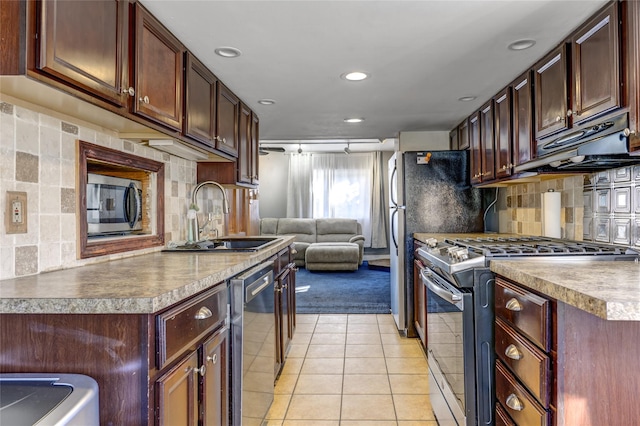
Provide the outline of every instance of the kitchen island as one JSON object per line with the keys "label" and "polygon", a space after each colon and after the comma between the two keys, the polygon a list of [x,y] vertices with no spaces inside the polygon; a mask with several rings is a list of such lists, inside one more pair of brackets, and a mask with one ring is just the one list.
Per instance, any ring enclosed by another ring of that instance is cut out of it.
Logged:
{"label": "kitchen island", "polygon": [[216,393],[226,393],[229,387],[227,370],[222,368],[227,362],[227,293],[226,280],[266,260],[276,258],[289,248],[295,238],[283,236],[262,250],[242,253],[157,252],[70,269],[0,281],[0,373],[24,372],[85,374],[98,381],[100,404],[100,423],[104,425],[143,425],[176,423],[172,413],[182,412],[184,407],[175,406],[167,412],[173,390],[197,389],[199,380],[213,385],[201,394],[190,394],[187,414],[189,422],[202,416],[225,418],[228,408]]}

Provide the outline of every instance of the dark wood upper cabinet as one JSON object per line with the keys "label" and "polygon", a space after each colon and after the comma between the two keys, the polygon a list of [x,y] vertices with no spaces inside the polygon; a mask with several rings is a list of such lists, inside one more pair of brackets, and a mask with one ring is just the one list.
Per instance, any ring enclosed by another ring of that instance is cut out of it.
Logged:
{"label": "dark wood upper cabinet", "polygon": [[535,142],[532,125],[533,119],[533,100],[532,95],[531,72],[527,71],[512,83],[513,93],[512,115],[513,123],[513,142],[512,146],[513,152],[513,160],[514,166],[521,165],[535,158]]}
{"label": "dark wood upper cabinet", "polygon": [[240,103],[240,108],[238,130],[238,158],[237,162],[238,168],[238,182],[251,184],[253,174],[252,171],[251,129],[252,125],[252,119],[251,121],[252,112],[244,103]]}
{"label": "dark wood upper cabinet", "polygon": [[113,0],[83,1],[45,0],[40,3],[40,26],[38,41],[39,56],[36,65],[38,69],[81,90],[120,106],[125,106],[127,102],[128,77],[128,2]]}
{"label": "dark wood upper cabinet", "polygon": [[233,156],[237,158],[238,152],[238,126],[240,102],[239,98],[232,93],[226,86],[219,81],[218,83],[216,99],[217,99],[216,106],[217,119],[216,120],[216,147],[217,149]]}
{"label": "dark wood upper cabinet", "polygon": [[254,113],[252,114],[251,137],[251,148],[252,156],[251,160],[252,176],[252,184],[257,185],[259,184],[259,117]]}
{"label": "dark wood upper cabinet", "polygon": [[182,131],[183,79],[183,60],[185,48],[175,37],[138,3],[135,8],[135,59],[134,74],[136,83],[135,88],[135,98],[133,104],[133,112],[178,131]]}
{"label": "dark wood upper cabinet", "polygon": [[217,78],[196,58],[190,52],[186,52],[186,61],[185,80],[185,110],[184,131],[185,135],[199,141],[212,148],[215,148],[215,110],[216,88]]}
{"label": "dark wood upper cabinet", "polygon": [[458,138],[459,143],[458,148],[460,150],[464,150],[469,149],[470,145],[469,130],[469,124],[468,120],[464,120],[458,127]]}
{"label": "dark wood upper cabinet", "polygon": [[496,170],[495,169],[496,178],[503,178],[511,175],[513,166],[512,157],[512,114],[511,87],[507,87],[495,96],[494,101],[494,118]]}
{"label": "dark wood upper cabinet", "polygon": [[458,126],[451,131],[449,135],[450,143],[450,150],[458,150],[459,148],[459,131]]}
{"label": "dark wood upper cabinet", "polygon": [[567,48],[564,42],[534,66],[535,110],[535,130],[536,140],[568,128],[568,119],[567,115],[568,107],[567,66]]}
{"label": "dark wood upper cabinet", "polygon": [[573,114],[573,123],[577,125],[605,112],[620,107],[619,56],[619,32],[618,3],[614,2],[590,20],[571,37],[572,59],[572,70],[574,81],[572,86]]}
{"label": "dark wood upper cabinet", "polygon": [[495,169],[495,149],[496,151],[494,133],[494,110],[493,101],[490,101],[482,107],[480,111],[480,143],[482,155],[481,156],[481,181],[484,182],[492,180],[496,178]]}
{"label": "dark wood upper cabinet", "polygon": [[623,46],[624,80],[626,83],[626,90],[625,92],[629,109],[629,126],[630,130],[629,143],[630,150],[635,151],[640,150],[640,2],[636,1],[626,1],[621,4],[622,8],[623,24]]}
{"label": "dark wood upper cabinet", "polygon": [[482,157],[480,133],[480,112],[478,111],[469,117],[468,122],[468,130],[470,146],[470,152],[471,184],[477,184],[482,182]]}

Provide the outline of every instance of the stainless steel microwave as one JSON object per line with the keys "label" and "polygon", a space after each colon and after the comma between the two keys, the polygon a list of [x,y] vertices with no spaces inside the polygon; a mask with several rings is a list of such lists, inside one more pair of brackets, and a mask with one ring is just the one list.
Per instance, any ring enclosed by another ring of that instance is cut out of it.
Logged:
{"label": "stainless steel microwave", "polygon": [[140,181],[96,174],[88,173],[86,194],[87,202],[87,236],[94,236],[128,234],[134,231],[142,230],[142,185]]}

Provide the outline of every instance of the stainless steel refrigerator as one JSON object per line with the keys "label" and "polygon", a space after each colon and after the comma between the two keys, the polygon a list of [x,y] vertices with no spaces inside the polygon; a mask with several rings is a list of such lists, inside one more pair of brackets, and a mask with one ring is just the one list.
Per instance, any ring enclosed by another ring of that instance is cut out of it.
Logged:
{"label": "stainless steel refrigerator", "polygon": [[484,227],[483,220],[484,209],[490,202],[487,198],[492,196],[493,192],[472,187],[469,178],[469,151],[412,151],[410,152],[397,152],[389,159],[390,201],[390,258],[391,280],[391,310],[399,331],[413,338],[416,334],[413,324],[413,263],[414,259],[413,246],[413,234],[422,232],[447,233],[483,232]]}

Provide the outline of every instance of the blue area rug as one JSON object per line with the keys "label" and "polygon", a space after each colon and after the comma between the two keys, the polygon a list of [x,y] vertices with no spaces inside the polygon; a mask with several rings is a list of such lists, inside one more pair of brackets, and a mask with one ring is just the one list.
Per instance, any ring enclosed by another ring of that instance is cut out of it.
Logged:
{"label": "blue area rug", "polygon": [[296,312],[302,314],[323,314],[327,313],[354,314],[390,314],[390,272],[383,270],[369,269],[366,260],[357,271],[350,272],[336,271],[308,271],[301,267],[296,275]]}

